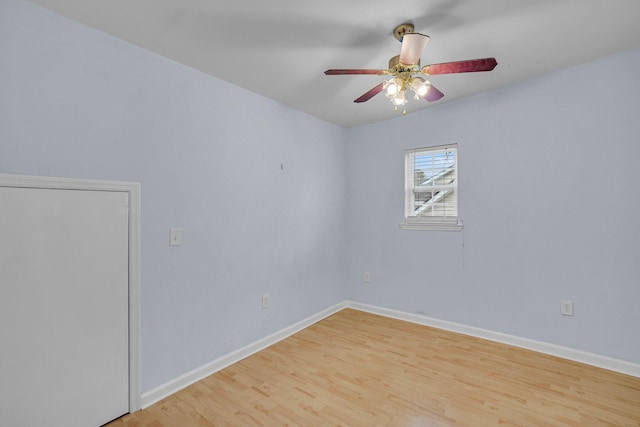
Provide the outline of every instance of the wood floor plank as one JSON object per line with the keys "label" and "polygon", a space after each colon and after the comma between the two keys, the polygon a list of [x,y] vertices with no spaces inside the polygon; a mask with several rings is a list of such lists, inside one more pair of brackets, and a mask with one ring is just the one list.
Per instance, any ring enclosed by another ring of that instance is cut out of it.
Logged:
{"label": "wood floor plank", "polygon": [[107,427],[238,426],[493,426],[640,426],[640,379],[539,353],[489,341],[349,309],[345,309],[274,345],[220,371],[150,407],[110,423]]}

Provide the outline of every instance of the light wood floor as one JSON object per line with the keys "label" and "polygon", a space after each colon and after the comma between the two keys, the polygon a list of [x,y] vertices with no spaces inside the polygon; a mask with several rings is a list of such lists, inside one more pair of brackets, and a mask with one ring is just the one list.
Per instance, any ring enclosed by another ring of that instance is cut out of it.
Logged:
{"label": "light wood floor", "polygon": [[107,426],[111,427],[230,426],[490,426],[500,425],[539,426],[640,426],[640,379],[505,345],[348,309],[338,313],[173,395],[142,411],[127,415]]}

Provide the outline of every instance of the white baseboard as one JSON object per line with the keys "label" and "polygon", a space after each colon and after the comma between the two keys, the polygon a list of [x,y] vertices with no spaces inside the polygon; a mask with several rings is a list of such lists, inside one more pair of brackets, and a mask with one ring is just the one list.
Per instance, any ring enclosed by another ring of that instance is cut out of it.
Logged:
{"label": "white baseboard", "polygon": [[350,300],[346,300],[266,337],[199,367],[141,395],[141,407],[145,408],[186,387],[300,331],[325,318],[345,308],[350,308],[400,320],[450,331],[506,344],[539,352],[629,375],[640,377],[640,364],[625,361],[570,348],[488,330],[429,317],[366,304]]}
{"label": "white baseboard", "polygon": [[634,363],[571,348],[534,340],[461,324],[437,319],[422,315],[409,313],[361,303],[354,301],[345,301],[345,307],[351,308],[383,316],[450,331],[526,349],[574,361],[640,378],[640,364]]}
{"label": "white baseboard", "polygon": [[331,307],[248,345],[225,355],[178,377],[160,386],[146,392],[142,393],[140,400],[143,409],[200,380],[223,369],[288,337],[337,312],[347,307],[346,302],[342,302]]}

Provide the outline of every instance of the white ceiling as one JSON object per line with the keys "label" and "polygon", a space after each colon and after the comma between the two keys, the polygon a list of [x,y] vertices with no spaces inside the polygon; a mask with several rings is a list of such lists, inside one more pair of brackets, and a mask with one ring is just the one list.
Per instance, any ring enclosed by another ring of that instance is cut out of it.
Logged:
{"label": "white ceiling", "polygon": [[[494,72],[432,76],[429,80],[446,95],[442,100],[432,103],[411,100],[407,106],[408,113],[487,90],[505,86],[640,45],[640,0],[634,0],[318,0],[234,0],[30,0],[109,34],[322,119],[347,127],[389,119],[399,114],[382,94],[360,105],[352,101],[382,81],[383,76],[324,76],[323,71],[330,68],[386,68],[390,57],[399,54],[400,44],[391,34],[398,24],[412,22],[416,31],[432,37],[422,56],[422,65],[426,64],[494,56],[499,63]],[[601,76],[606,82],[606,69]]]}

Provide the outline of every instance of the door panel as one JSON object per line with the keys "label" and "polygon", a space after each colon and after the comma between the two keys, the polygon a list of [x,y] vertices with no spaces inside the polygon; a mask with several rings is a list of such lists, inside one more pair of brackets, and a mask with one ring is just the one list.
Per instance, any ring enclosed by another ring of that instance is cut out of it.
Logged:
{"label": "door panel", "polygon": [[123,192],[65,190],[0,187],[0,347],[0,426],[99,426],[127,412],[129,403],[128,302],[128,194]]}

